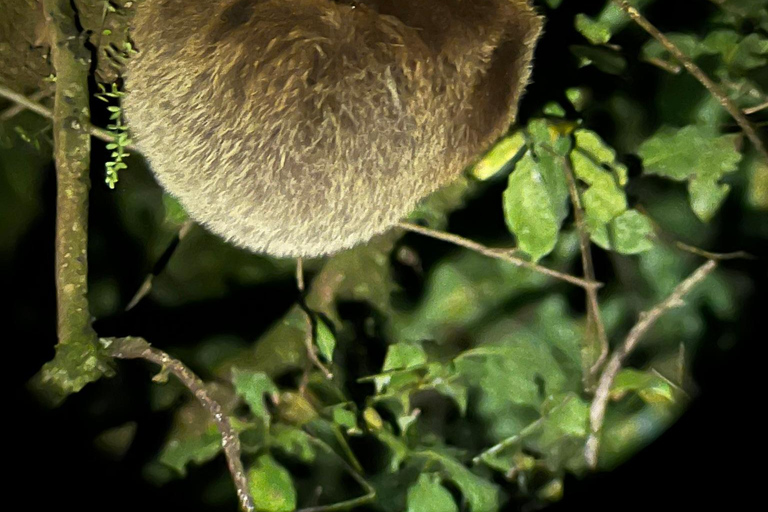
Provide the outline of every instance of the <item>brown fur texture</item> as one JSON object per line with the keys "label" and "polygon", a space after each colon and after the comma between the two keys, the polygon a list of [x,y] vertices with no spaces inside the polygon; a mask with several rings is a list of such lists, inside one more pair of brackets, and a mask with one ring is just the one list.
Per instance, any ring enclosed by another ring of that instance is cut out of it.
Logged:
{"label": "brown fur texture", "polygon": [[392,227],[424,197],[455,179],[468,164],[506,130],[514,119],[520,94],[528,80],[532,54],[542,23],[525,0],[151,0],[139,5],[133,36],[139,53],[128,66],[125,112],[139,149],[146,155],[161,184],[181,201],[191,217],[237,245],[278,256],[318,256],[348,248]]}

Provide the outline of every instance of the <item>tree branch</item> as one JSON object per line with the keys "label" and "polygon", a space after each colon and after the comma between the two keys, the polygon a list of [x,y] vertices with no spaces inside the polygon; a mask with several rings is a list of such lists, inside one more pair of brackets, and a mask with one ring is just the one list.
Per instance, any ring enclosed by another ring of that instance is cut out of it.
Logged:
{"label": "tree branch", "polygon": [[621,346],[616,349],[608,361],[599,380],[594,399],[590,408],[590,434],[585,447],[585,457],[588,465],[594,468],[597,463],[600,433],[602,428],[613,382],[621,369],[624,360],[637,346],[641,339],[651,328],[660,317],[668,311],[683,304],[683,298],[697,285],[716,269],[717,261],[709,260],[675,288],[673,292],[663,301],[650,310],[640,314],[639,320],[630,331]]}
{"label": "tree branch", "polygon": [[[14,103],[22,109],[26,109],[36,113],[41,116],[50,119],[54,119],[54,112],[39,103],[0,84],[0,96]],[[110,143],[114,142],[115,138],[110,132],[101,128],[97,127],[90,123],[88,116],[85,116],[82,120],[82,125],[87,133],[106,142]],[[16,108],[3,114],[2,119],[4,121],[11,118],[18,113]],[[134,151],[139,151],[135,146],[130,145],[125,148]],[[57,76],[57,83],[61,82],[61,77]]]}
{"label": "tree branch", "polygon": [[241,508],[245,512],[253,512],[255,508],[254,502],[249,490],[247,478],[240,456],[241,451],[239,438],[229,419],[222,409],[221,405],[212,398],[206,389],[204,382],[179,360],[173,358],[161,350],[152,347],[146,340],[136,337],[126,337],[124,338],[104,338],[100,341],[106,346],[107,352],[110,356],[119,359],[141,359],[155,363],[171,373],[178,378],[185,387],[191,391],[201,404],[211,415],[221,435],[222,441],[222,446],[236,489]]}
{"label": "tree branch", "polygon": [[517,266],[521,267],[585,288],[599,288],[603,284],[592,280],[584,279],[554,270],[528,261],[512,254],[513,249],[500,249],[490,248],[468,239],[456,235],[435,230],[406,222],[400,222],[397,226],[403,229],[457,245],[474,251],[487,256],[512,263]]}
{"label": "tree branch", "polygon": [[[584,387],[591,388],[595,377],[600,370],[608,355],[609,343],[600,311],[596,287],[588,287],[584,289],[587,297],[587,330],[586,335],[588,339],[591,334],[595,334],[599,345],[599,353],[594,361],[588,359],[591,355],[592,350],[585,350],[583,355]],[[592,257],[590,236],[586,227],[585,216],[572,165],[568,157],[563,157],[563,162],[570,195],[574,210],[577,232],[578,230],[582,265],[584,278],[591,282],[595,281],[594,267]]]}
{"label": "tree branch", "polygon": [[630,5],[626,0],[611,0],[621,9],[636,23],[655,39],[673,56],[681,63],[689,73],[701,83],[734,119],[762,156],[768,163],[768,153],[763,142],[750,122],[745,115],[726,94],[721,87],[712,80],[685,54],[635,8]]}
{"label": "tree branch", "polygon": [[48,397],[57,401],[111,371],[99,348],[96,335],[92,328],[87,295],[87,235],[90,152],[90,136],[87,131],[89,115],[89,98],[87,82],[91,56],[84,46],[75,21],[75,14],[68,0],[45,0],[44,6],[52,48],[53,63],[58,76],[55,97],[55,107],[52,115],[54,132],[54,151],[57,181],[56,254],[57,325],[58,341],[55,358],[44,366],[34,381]]}

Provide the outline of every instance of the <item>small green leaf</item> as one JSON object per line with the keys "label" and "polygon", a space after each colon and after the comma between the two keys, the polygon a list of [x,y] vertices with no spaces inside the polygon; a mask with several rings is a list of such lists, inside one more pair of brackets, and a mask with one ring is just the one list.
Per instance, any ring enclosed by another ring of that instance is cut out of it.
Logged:
{"label": "small green leaf", "polygon": [[280,424],[275,424],[270,433],[269,442],[270,446],[279,449],[287,454],[300,460],[306,463],[310,463],[314,461],[316,455],[315,450],[312,444],[312,440],[308,434],[299,428]]}
{"label": "small green leaf", "polygon": [[169,194],[165,193],[163,195],[163,204],[165,211],[165,220],[174,225],[182,225],[188,218],[187,214],[180,202],[174,197]]}
{"label": "small green leaf", "polygon": [[610,41],[612,34],[611,26],[606,22],[593,19],[584,14],[578,14],[575,19],[575,26],[578,31],[593,44],[604,44]]}
{"label": "small green leaf", "polygon": [[261,512],[291,512],[295,510],[297,499],[296,491],[290,475],[287,470],[276,462],[268,453],[258,458],[248,472],[248,481],[250,490],[256,504],[257,510]]}
{"label": "small green leaf", "polygon": [[522,130],[518,130],[513,134],[500,140],[493,147],[470,171],[473,176],[480,180],[488,180],[520,156],[525,149],[526,141]]}
{"label": "small green leaf", "polygon": [[316,327],[315,340],[321,355],[329,362],[333,361],[333,354],[336,344],[336,339],[330,328],[320,316],[316,316]]}
{"label": "small green leaf", "polygon": [[261,419],[265,422],[269,422],[270,416],[264,401],[264,395],[277,393],[278,389],[269,377],[264,372],[256,372],[242,371],[235,368],[232,372],[233,376],[232,380],[236,393],[244,399],[255,416]]}
{"label": "small green leaf", "polygon": [[701,179],[693,178],[688,184],[691,206],[694,212],[702,221],[707,222],[712,219],[717,212],[730,191],[730,186],[726,184],[720,184],[713,180]]}
{"label": "small green leaf", "polygon": [[356,414],[342,405],[333,407],[332,412],[332,418],[334,423],[349,432],[352,431],[359,431]]}
{"label": "small green leaf", "polygon": [[670,383],[660,376],[652,373],[629,368],[625,368],[619,372],[611,389],[610,395],[613,400],[617,400],[631,392],[637,393],[644,402],[651,403],[668,403],[674,400],[673,393],[673,389]]}
{"label": "small green leaf", "polygon": [[407,512],[458,512],[458,508],[449,491],[441,485],[439,475],[425,473],[420,475],[416,483],[409,488],[407,495]]}
{"label": "small green leaf", "polygon": [[605,249],[628,255],[638,254],[650,250],[654,245],[650,238],[653,233],[653,226],[648,218],[636,210],[628,210],[617,217],[607,224],[593,231],[591,237],[596,244]]}
{"label": "small green leaf", "polygon": [[382,370],[385,371],[404,369],[415,367],[427,363],[427,357],[426,353],[421,345],[417,343],[409,343],[404,342],[395,344],[389,346]]}
{"label": "small green leaf", "polygon": [[475,474],[462,464],[450,456],[434,451],[418,452],[418,454],[438,463],[441,468],[441,473],[445,479],[453,482],[459,489],[469,505],[469,511],[474,512],[498,512],[499,496],[498,488],[493,484]]}
{"label": "small green leaf", "polygon": [[180,439],[170,439],[163,448],[159,456],[159,462],[175,470],[181,476],[186,475],[186,466],[190,463],[201,464],[214,458],[221,450],[221,435],[218,431],[215,425],[210,425],[205,432],[201,435]]}

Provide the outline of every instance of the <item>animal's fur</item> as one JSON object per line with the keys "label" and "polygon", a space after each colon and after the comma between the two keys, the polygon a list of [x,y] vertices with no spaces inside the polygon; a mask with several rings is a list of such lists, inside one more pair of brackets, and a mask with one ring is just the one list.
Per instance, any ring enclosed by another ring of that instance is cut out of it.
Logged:
{"label": "animal's fur", "polygon": [[312,256],[335,252],[367,240],[395,224],[425,196],[453,180],[469,162],[506,130],[514,118],[519,97],[528,79],[533,49],[542,23],[525,0],[151,0],[139,6],[133,35],[139,55],[130,62],[124,107],[139,148],[146,155],[161,184],[181,201],[192,217],[237,245],[279,256]]}

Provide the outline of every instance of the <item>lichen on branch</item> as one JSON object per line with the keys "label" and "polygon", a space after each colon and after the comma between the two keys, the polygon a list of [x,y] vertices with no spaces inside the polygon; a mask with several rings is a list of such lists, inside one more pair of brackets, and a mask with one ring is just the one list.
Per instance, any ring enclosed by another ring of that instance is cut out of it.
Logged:
{"label": "lichen on branch", "polygon": [[87,234],[90,152],[88,75],[90,67],[90,53],[86,48],[76,23],[76,15],[68,0],[45,0],[44,6],[49,34],[52,45],[51,53],[57,80],[53,121],[54,149],[57,183],[56,248],[57,331],[58,339],[55,358],[44,365],[32,384],[52,401],[58,401],[111,371],[106,356],[101,353],[96,334],[92,328],[87,295]]}

